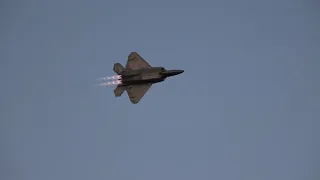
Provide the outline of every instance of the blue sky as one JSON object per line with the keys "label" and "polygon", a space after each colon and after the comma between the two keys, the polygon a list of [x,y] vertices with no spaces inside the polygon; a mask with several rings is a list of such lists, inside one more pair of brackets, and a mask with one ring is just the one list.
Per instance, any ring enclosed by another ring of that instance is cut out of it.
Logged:
{"label": "blue sky", "polygon": [[[9,0],[1,3],[0,20],[1,25],[0,58],[1,100],[0,107],[0,180],[83,180],[87,179],[104,180],[196,179],[243,180],[319,180],[320,145],[319,140],[320,98],[319,71],[320,29],[318,5],[316,1],[280,0],[258,1],[249,0],[187,1],[178,0],[150,1],[145,0],[129,1],[106,1],[98,0],[86,1],[64,0],[49,1],[37,0]],[[131,104],[125,93],[120,99],[113,96],[113,87],[94,87],[96,78],[113,75],[112,68],[115,62],[126,63],[127,55],[135,50],[152,65],[175,69],[185,69],[184,73],[153,86],[138,105]]]}

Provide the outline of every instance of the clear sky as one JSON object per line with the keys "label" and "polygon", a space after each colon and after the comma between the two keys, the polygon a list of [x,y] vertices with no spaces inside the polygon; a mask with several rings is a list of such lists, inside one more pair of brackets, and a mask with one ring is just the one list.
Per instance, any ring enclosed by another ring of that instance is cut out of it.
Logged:
{"label": "clear sky", "polygon": [[[140,0],[115,1],[105,0],[56,0],[52,1],[36,0],[5,0],[0,2],[0,99],[0,180],[9,180],[190,180],[319,180],[320,153],[320,91],[319,78],[320,40],[319,3],[311,0],[216,0],[164,0],[160,1]],[[152,65],[175,69],[185,69],[184,73],[153,86],[138,104],[132,105],[125,93],[121,98],[114,98],[113,87],[94,87],[96,78],[113,75],[113,63],[118,62],[125,64],[128,54],[135,50]]]}

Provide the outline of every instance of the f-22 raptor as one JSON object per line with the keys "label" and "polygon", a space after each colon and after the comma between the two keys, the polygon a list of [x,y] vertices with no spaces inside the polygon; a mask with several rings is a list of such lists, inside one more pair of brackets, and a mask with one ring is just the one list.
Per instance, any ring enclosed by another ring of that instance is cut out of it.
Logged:
{"label": "f-22 raptor", "polygon": [[119,80],[121,80],[121,84],[118,84],[114,91],[115,97],[120,97],[126,89],[129,99],[134,104],[140,103],[139,102],[145,94],[154,83],[158,83],[164,81],[166,78],[180,74],[184,72],[184,70],[167,70],[163,67],[153,67],[136,52],[131,52],[128,57],[127,63],[125,68],[119,63],[115,63],[113,70],[120,76]]}

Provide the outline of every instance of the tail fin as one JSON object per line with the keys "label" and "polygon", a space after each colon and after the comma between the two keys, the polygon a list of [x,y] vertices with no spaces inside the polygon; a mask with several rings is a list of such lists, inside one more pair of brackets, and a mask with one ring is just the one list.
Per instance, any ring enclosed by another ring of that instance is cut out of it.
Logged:
{"label": "tail fin", "polygon": [[119,75],[126,69],[119,63],[115,63],[114,66],[113,71],[114,69],[114,73],[115,72]]}
{"label": "tail fin", "polygon": [[120,97],[127,88],[124,86],[119,86],[119,85],[114,89],[114,93],[116,97]]}

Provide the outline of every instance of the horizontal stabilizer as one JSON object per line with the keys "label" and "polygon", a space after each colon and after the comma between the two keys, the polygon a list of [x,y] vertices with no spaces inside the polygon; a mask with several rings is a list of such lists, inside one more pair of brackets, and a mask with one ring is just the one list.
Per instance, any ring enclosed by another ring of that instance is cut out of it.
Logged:
{"label": "horizontal stabilizer", "polygon": [[142,98],[146,93],[152,85],[153,84],[144,84],[140,85],[133,85],[128,87],[127,92],[128,95],[130,100],[133,104],[137,104]]}
{"label": "horizontal stabilizer", "polygon": [[114,73],[115,72],[119,75],[126,69],[119,63],[115,63],[114,66],[113,71],[114,69]]}
{"label": "horizontal stabilizer", "polygon": [[126,89],[126,87],[124,86],[117,86],[114,90],[115,97],[120,97]]}

